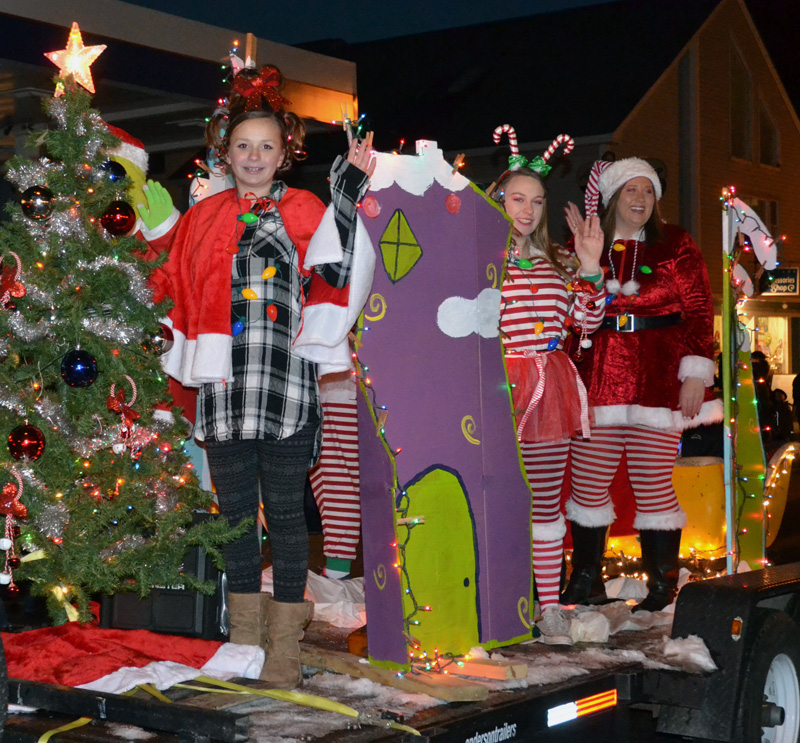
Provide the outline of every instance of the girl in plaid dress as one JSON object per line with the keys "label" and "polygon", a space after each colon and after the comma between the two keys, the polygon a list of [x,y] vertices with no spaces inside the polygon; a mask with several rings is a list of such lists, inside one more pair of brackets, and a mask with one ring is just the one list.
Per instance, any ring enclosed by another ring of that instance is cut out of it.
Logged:
{"label": "girl in plaid dress", "polygon": [[[219,110],[209,123],[210,139],[234,176],[237,186],[193,205],[169,236],[171,255],[157,281],[175,304],[169,315],[176,341],[165,364],[166,370],[184,384],[200,387],[196,436],[205,440],[209,466],[223,516],[233,525],[257,515],[260,491],[268,524],[273,556],[274,597],[261,593],[261,548],[255,523],[246,535],[223,548],[229,588],[232,642],[266,646],[267,659],[260,678],[276,688],[294,688],[302,682],[298,644],[314,609],[304,598],[308,558],[308,541],[303,508],[306,475],[319,453],[321,413],[317,385],[317,364],[298,355],[295,342],[304,324],[307,302],[315,294],[347,289],[353,272],[357,205],[367,188],[371,171],[371,136],[362,143],[354,139],[346,157],[338,157],[331,170],[331,216],[312,193],[289,188],[276,177],[301,157],[305,128],[297,116],[284,112],[285,99],[279,94],[280,73],[267,66],[259,72],[245,70],[236,76],[228,110]],[[306,248],[329,237],[339,258],[323,265],[306,266]]]}

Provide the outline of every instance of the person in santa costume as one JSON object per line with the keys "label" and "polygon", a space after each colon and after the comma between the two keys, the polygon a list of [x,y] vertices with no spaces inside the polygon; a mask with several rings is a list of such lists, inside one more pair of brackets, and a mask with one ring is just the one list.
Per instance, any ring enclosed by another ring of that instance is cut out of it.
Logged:
{"label": "person in santa costume", "polygon": [[506,124],[496,130],[495,141],[499,141],[498,132],[508,131],[512,150],[508,171],[502,175],[492,193],[514,223],[501,294],[500,332],[512,400],[514,420],[523,466],[532,493],[531,520],[533,574],[542,618],[537,624],[545,641],[562,642],[566,625],[558,607],[564,537],[567,530],[561,504],[561,489],[573,436],[588,435],[590,425],[586,391],[576,368],[563,349],[572,322],[581,327],[584,338],[599,327],[604,311],[603,275],[598,262],[604,241],[598,217],[587,219],[575,237],[575,254],[568,253],[549,238],[547,223],[547,198],[544,178],[551,169],[541,156],[529,161],[516,151],[516,134]]}
{"label": "person in santa costume", "polygon": [[[371,135],[363,142],[354,140],[346,157],[337,158],[330,175],[332,205],[327,208],[311,193],[290,188],[275,177],[303,156],[304,125],[296,115],[285,112],[278,69],[268,66],[259,71],[245,69],[235,77],[228,107],[210,119],[207,133],[229,167],[237,186],[196,203],[162,238],[170,252],[169,260],[154,275],[156,300],[164,293],[175,303],[167,318],[175,339],[171,350],[162,357],[165,371],[185,385],[200,387],[196,436],[204,442],[222,516],[234,526],[251,517],[253,524],[245,536],[223,547],[229,590],[231,642],[265,646],[266,662],[260,678],[274,688],[294,688],[302,682],[298,644],[314,610],[304,598],[308,560],[308,537],[303,506],[307,472],[319,454],[321,413],[317,385],[317,373],[347,370],[351,360],[346,337],[367,297],[375,264],[374,252],[357,217],[357,205],[368,187],[372,170]],[[255,520],[259,504],[259,483],[273,554],[274,597],[261,593],[261,551]]]}
{"label": "person in santa costume", "polygon": [[[586,193],[586,215],[595,214],[599,193],[605,207],[602,223],[605,241],[601,264],[606,272],[606,288],[612,299],[606,308],[605,318],[579,368],[585,382],[594,419],[590,439],[574,442],[572,453],[572,491],[566,507],[573,538],[572,576],[560,602],[564,604],[585,603],[604,596],[600,570],[607,528],[615,518],[609,488],[624,452],[636,507],[634,526],[639,532],[649,594],[637,608],[656,612],[671,603],[677,594],[678,562],[681,531],[687,520],[672,486],[672,473],[682,430],[722,419],[722,406],[712,393],[714,379],[712,298],[706,266],[694,239],[681,227],[663,223],[658,206],[663,189],[655,171],[644,159],[628,158],[611,163],[600,161],[593,167]],[[584,222],[576,205],[566,207],[567,222],[574,235],[580,233]]]}

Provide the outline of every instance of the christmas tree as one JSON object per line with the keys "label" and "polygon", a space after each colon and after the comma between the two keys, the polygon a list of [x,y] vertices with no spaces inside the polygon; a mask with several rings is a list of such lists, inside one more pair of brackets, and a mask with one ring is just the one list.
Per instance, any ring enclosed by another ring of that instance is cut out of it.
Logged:
{"label": "christmas tree", "polygon": [[16,158],[9,163],[6,176],[22,192],[18,202],[6,206],[11,218],[0,230],[0,435],[7,436],[8,446],[0,451],[0,513],[6,514],[6,531],[0,545],[7,553],[0,579],[5,591],[17,591],[14,580],[28,580],[33,594],[46,596],[53,621],[88,620],[91,595],[132,589],[144,596],[154,584],[214,590],[180,571],[183,557],[192,546],[201,545],[219,565],[222,559],[216,546],[234,536],[224,521],[212,519],[193,525],[193,512],[210,507],[210,495],[199,488],[183,448],[188,431],[177,412],[156,409],[170,397],[159,360],[168,332],[160,323],[169,306],[154,304],[147,279],[154,266],[141,258],[142,242],[126,236],[135,223],[135,213],[124,197],[128,181],[104,153],[120,144],[90,107],[90,96],[69,77],[56,80],[59,94],[45,103],[53,127],[35,135],[30,144],[43,154],[36,160]]}

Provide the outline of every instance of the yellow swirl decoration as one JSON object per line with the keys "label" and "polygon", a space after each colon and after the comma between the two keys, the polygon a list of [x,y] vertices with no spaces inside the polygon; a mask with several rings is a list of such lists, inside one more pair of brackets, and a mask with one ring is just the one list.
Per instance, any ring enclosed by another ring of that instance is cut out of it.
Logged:
{"label": "yellow swirl decoration", "polygon": [[373,576],[378,589],[382,591],[385,588],[387,579],[386,570],[385,566],[381,562],[373,572]]}
{"label": "yellow swirl decoration", "polygon": [[497,267],[491,263],[487,265],[486,272],[487,279],[491,282],[491,287],[496,289],[497,285]]}
{"label": "yellow swirl decoration", "polygon": [[370,296],[369,303],[369,310],[378,314],[370,315],[363,314],[366,320],[372,322],[378,321],[384,317],[386,312],[386,302],[383,296],[379,293],[375,293]]}
{"label": "yellow swirl decoration", "polygon": [[520,620],[525,627],[530,630],[532,627],[531,619],[529,617],[529,604],[527,598],[521,596],[518,602],[518,612]]}
{"label": "yellow swirl decoration", "polygon": [[480,440],[471,435],[476,432],[476,425],[472,415],[467,415],[462,419],[461,426],[462,433],[469,443],[476,445],[480,445]]}

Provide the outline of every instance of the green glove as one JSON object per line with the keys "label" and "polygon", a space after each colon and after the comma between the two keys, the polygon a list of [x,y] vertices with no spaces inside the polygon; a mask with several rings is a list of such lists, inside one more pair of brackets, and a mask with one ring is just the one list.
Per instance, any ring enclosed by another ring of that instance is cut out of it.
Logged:
{"label": "green glove", "polygon": [[166,189],[159,183],[149,179],[143,189],[147,202],[147,206],[138,203],[137,208],[139,215],[146,226],[149,230],[153,230],[166,221],[170,216],[174,209],[172,198]]}

